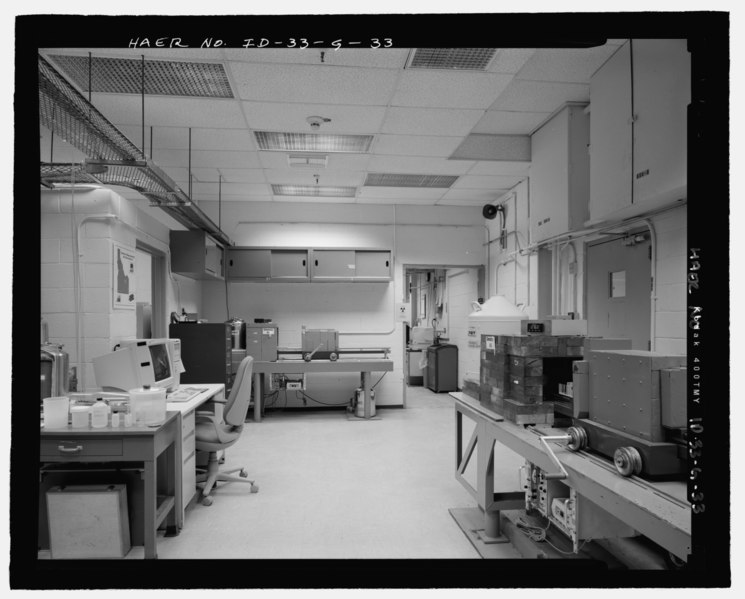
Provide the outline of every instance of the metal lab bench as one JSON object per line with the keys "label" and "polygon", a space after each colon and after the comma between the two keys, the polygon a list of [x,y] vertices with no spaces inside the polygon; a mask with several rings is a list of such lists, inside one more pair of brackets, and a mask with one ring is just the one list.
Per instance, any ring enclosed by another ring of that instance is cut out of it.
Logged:
{"label": "metal lab bench", "polygon": [[[680,481],[652,482],[636,477],[625,478],[619,475],[611,462],[582,451],[572,453],[562,444],[553,443],[552,450],[567,473],[565,483],[579,494],[597,505],[679,558],[685,560],[691,551],[691,508],[686,499],[686,484]],[[515,509],[510,503],[515,500],[515,496],[500,498],[493,493],[494,464],[492,459],[494,443],[498,442],[545,471],[554,472],[556,468],[539,441],[540,435],[561,435],[566,431],[538,425],[526,428],[504,420],[497,414],[481,406],[478,401],[462,393],[451,393],[454,398],[456,437],[456,477],[476,499],[485,513],[487,530],[497,528],[489,520],[499,516],[498,509]],[[477,490],[470,486],[462,475],[474,450],[478,452]],[[474,434],[463,452],[463,416],[476,422]]]}

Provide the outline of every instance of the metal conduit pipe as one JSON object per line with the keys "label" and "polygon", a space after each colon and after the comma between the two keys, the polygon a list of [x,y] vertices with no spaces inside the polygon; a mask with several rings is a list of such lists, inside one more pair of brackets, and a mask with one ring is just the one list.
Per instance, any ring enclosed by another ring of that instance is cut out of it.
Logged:
{"label": "metal conduit pipe", "polygon": [[650,232],[652,274],[651,306],[650,325],[650,351],[656,351],[656,321],[657,299],[657,242],[656,231],[653,224],[649,218],[644,220]]}

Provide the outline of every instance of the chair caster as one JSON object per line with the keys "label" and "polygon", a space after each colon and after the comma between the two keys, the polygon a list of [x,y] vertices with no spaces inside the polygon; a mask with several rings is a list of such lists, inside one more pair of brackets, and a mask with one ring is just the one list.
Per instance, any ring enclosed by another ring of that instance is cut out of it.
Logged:
{"label": "chair caster", "polygon": [[255,484],[251,484],[250,488],[250,492],[253,493],[258,493],[259,489],[259,486]]}
{"label": "chair caster", "polygon": [[211,506],[213,502],[213,498],[209,496],[204,496],[201,500],[202,505],[207,506]]}
{"label": "chair caster", "polygon": [[247,478],[247,472],[245,469],[241,469],[239,473],[239,476],[243,478]]}

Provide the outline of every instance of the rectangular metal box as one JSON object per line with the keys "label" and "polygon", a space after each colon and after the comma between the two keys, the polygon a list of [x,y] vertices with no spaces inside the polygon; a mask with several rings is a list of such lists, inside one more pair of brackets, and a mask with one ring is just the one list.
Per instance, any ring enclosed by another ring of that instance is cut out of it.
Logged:
{"label": "rectangular metal box", "polygon": [[181,357],[185,372],[181,373],[180,384],[209,383],[221,383],[226,385],[226,394],[231,390],[233,378],[232,355],[232,326],[228,323],[170,323],[169,328],[169,338],[181,339]]}
{"label": "rectangular metal box", "polygon": [[255,323],[246,325],[246,353],[257,361],[276,361],[278,356],[277,352],[278,342],[278,326],[268,323]]}
{"label": "rectangular metal box", "polygon": [[685,428],[687,425],[686,416],[687,418],[687,371],[684,367],[674,369],[664,369],[660,371],[661,380],[660,381],[662,426],[669,428]]}
{"label": "rectangular metal box", "polygon": [[338,344],[338,331],[333,329],[307,329],[303,328],[301,332],[301,344],[303,354],[315,352],[312,356],[316,359],[328,359],[331,353],[338,353],[339,349]]}
{"label": "rectangular metal box", "polygon": [[126,487],[123,483],[110,485],[85,485],[55,486],[48,490],[46,494],[51,555],[53,559],[123,558],[131,549]]}
{"label": "rectangular metal box", "polygon": [[671,356],[642,350],[598,350],[590,353],[588,359],[590,367],[589,384],[590,391],[589,402],[589,410],[590,420],[648,441],[656,442],[664,440],[661,411],[660,370],[684,367],[686,363],[686,356]]}

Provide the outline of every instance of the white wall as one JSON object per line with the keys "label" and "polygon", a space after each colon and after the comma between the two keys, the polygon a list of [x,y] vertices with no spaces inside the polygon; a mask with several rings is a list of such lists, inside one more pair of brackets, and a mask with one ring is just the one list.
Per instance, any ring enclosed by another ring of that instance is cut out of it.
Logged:
{"label": "white wall", "polygon": [[[168,252],[169,230],[164,225],[138,209],[135,204],[108,189],[41,191],[41,315],[48,322],[50,341],[64,344],[64,350],[69,354],[70,366],[78,367],[79,388],[92,389],[96,387],[91,362],[92,357],[107,353],[123,338],[133,338],[136,334],[135,310],[114,310],[112,301],[113,263],[113,243],[117,242],[135,248],[138,239],[163,252]],[[191,296],[196,304],[201,296],[201,286],[187,283],[179,290],[175,281],[166,284],[166,314],[177,309],[177,297]],[[80,233],[79,264],[73,257],[73,241],[79,228]],[[79,273],[79,303],[75,301],[75,272]],[[77,342],[78,334],[81,340],[80,348]],[[116,215],[112,219],[102,215]]]}
{"label": "white wall", "polygon": [[[484,230],[479,208],[356,205],[264,203],[223,203],[221,223],[231,223],[231,229],[222,226],[237,246],[312,247],[360,247],[392,249],[394,280],[389,283],[275,283],[231,282],[228,287],[230,314],[226,314],[224,283],[206,281],[203,286],[203,316],[211,321],[226,320],[228,316],[238,316],[248,320],[255,318],[271,318],[279,326],[279,345],[287,347],[300,347],[300,327],[339,329],[341,348],[390,347],[394,367],[376,388],[376,404],[381,405],[401,405],[403,401],[404,362],[402,325],[395,320],[395,303],[403,301],[404,265],[478,265],[482,263]],[[321,375],[311,378],[307,393],[318,400],[330,403],[345,403],[359,384],[359,376],[353,375]],[[216,208],[203,203],[199,206],[215,221]],[[301,405],[294,397],[288,397],[288,406]],[[380,374],[373,374],[374,383]]]}

